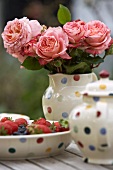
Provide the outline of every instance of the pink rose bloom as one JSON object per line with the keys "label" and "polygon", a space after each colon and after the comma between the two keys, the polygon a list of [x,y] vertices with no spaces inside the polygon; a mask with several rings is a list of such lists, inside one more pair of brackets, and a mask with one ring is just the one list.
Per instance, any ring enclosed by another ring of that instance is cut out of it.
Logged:
{"label": "pink rose bloom", "polygon": [[4,43],[4,47],[7,48],[7,52],[13,56],[17,57],[18,58],[21,54],[20,55],[21,49],[22,48],[24,44],[28,43],[33,37],[41,33],[42,26],[40,25],[38,21],[34,20],[28,21],[30,20],[25,17],[21,18],[23,19],[17,19],[17,18],[12,21],[9,21],[6,26],[5,25],[4,32],[2,34],[3,41]]}
{"label": "pink rose bloom", "polygon": [[66,53],[67,47],[69,42],[67,34],[65,33],[61,27],[49,27],[45,32],[39,39],[38,43],[36,45],[36,52],[39,57],[39,61],[41,65],[44,65],[53,60],[56,58],[60,57],[64,59],[71,59],[71,57]]}
{"label": "pink rose bloom", "polygon": [[63,26],[63,29],[67,34],[69,38],[69,40],[70,42],[75,44],[80,42],[84,37],[85,31],[86,30],[85,26],[85,22],[80,20],[74,20],[76,21],[68,22]]}
{"label": "pink rose bloom", "polygon": [[86,52],[90,53],[94,55],[97,54],[102,54],[100,53],[104,52],[104,50],[108,48],[111,41],[110,30],[103,22],[96,20],[92,21],[91,21],[86,24],[87,30],[86,34],[85,35],[86,37],[84,41],[84,49],[86,49]]}

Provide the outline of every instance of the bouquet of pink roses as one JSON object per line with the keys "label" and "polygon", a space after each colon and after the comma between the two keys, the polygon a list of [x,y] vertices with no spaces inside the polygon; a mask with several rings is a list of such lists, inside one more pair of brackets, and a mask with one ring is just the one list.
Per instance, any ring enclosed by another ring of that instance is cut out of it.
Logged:
{"label": "bouquet of pink roses", "polygon": [[57,15],[59,21],[62,26],[54,27],[46,27],[45,25],[41,25],[37,20],[29,20],[28,18],[24,17],[20,19],[15,18],[13,21],[9,21],[5,27],[2,35],[4,46],[9,54],[18,59],[23,67],[32,70],[38,70],[44,68],[48,70],[53,74],[58,73],[73,74],[88,73],[92,72],[92,69],[99,66],[99,64],[103,62],[105,57],[109,55],[113,54],[113,41],[110,34],[110,29],[102,22],[98,20],[91,21],[87,22],[80,20],[71,21],[71,14],[68,8],[62,5],[60,5]]}

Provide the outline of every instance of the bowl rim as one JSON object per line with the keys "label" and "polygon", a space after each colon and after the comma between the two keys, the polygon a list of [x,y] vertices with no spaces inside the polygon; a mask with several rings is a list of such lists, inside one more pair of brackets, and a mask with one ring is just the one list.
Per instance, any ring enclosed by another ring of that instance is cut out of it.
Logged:
{"label": "bowl rim", "polygon": [[13,135],[1,136],[0,135],[0,140],[3,139],[14,139],[27,138],[39,138],[52,137],[57,136],[66,135],[70,134],[70,130],[67,131],[62,132],[58,132],[48,133],[44,134],[46,133],[40,134],[26,135],[15,135],[17,136]]}

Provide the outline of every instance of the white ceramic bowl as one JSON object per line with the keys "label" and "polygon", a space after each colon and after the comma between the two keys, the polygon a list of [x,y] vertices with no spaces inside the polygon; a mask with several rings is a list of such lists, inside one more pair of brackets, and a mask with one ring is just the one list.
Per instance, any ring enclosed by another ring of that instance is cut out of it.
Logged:
{"label": "white ceramic bowl", "polygon": [[13,121],[14,120],[18,118],[25,118],[28,122],[30,118],[30,117],[22,114],[10,113],[0,113],[0,120],[4,117],[11,117]]}
{"label": "white ceramic bowl", "polygon": [[14,136],[0,136],[0,160],[12,160],[25,159],[30,158],[28,159],[33,159],[38,158],[47,157],[59,154],[70,144],[71,140],[70,131],[65,131],[67,132],[61,132],[45,134],[26,135]]}

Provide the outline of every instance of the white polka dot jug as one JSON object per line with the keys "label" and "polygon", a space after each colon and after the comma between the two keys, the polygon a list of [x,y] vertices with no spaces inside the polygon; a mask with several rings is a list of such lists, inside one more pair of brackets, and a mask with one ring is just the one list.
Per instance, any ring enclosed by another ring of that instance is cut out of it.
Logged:
{"label": "white polka dot jug", "polygon": [[78,146],[80,150],[83,154],[83,159],[85,162],[99,164],[113,164],[113,81],[109,79],[109,73],[105,70],[104,70],[100,72],[100,80],[92,83],[87,84],[87,85],[84,91],[82,92],[83,96],[83,103],[72,110],[69,117],[70,128],[71,130],[71,135],[73,139]]}
{"label": "white polka dot jug", "polygon": [[80,105],[78,104],[82,103],[82,96],[80,92],[85,89],[85,86],[89,83],[97,80],[97,75],[96,77],[95,73],[90,73],[88,74],[77,74],[73,75],[61,74],[57,74],[49,75],[49,86],[45,92],[43,96],[42,101],[43,111],[46,118],[46,119],[51,120],[57,120],[64,119],[68,119],[70,111],[77,105]]}

